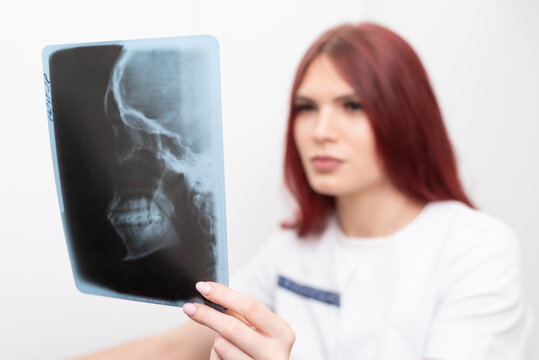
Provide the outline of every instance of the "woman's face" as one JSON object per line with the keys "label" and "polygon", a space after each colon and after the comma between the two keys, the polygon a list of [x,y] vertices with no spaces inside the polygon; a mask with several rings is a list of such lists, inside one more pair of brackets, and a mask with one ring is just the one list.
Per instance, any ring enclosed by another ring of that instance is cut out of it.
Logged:
{"label": "woman's face", "polygon": [[316,57],[310,65],[296,93],[294,103],[297,113],[294,123],[294,139],[310,186],[318,193],[334,196],[341,196],[362,193],[382,182],[386,178],[376,152],[374,135],[369,121],[361,106],[361,102],[350,85],[338,74],[328,55],[323,54]]}

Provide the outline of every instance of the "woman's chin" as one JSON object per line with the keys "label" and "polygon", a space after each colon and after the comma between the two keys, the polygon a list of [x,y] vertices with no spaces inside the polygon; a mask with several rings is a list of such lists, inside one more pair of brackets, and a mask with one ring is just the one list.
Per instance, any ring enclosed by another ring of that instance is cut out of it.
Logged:
{"label": "woman's chin", "polygon": [[345,192],[338,184],[323,183],[319,182],[321,183],[312,183],[310,184],[313,191],[319,194],[329,196],[338,196]]}

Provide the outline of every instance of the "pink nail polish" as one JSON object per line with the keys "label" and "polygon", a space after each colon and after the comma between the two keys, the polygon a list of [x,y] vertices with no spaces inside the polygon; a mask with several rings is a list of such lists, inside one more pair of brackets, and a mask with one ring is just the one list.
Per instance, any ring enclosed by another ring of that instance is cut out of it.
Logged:
{"label": "pink nail polish", "polygon": [[211,292],[211,285],[205,282],[200,282],[196,283],[196,289],[203,295],[209,295]]}
{"label": "pink nail polish", "polygon": [[196,306],[195,305],[190,303],[185,303],[182,308],[185,314],[189,316],[193,316],[194,315],[196,310]]}

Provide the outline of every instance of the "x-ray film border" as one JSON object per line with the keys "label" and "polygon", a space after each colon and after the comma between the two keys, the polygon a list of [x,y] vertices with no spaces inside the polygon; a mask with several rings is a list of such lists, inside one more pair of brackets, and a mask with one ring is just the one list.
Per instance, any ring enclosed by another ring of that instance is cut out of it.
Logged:
{"label": "x-ray film border", "polygon": [[211,58],[213,62],[210,66],[211,75],[209,75],[210,83],[214,85],[212,91],[216,106],[212,109],[216,112],[212,116],[218,125],[217,133],[215,137],[219,142],[218,146],[220,150],[218,162],[220,168],[219,171],[222,181],[219,182],[219,193],[217,197],[218,202],[217,207],[219,216],[218,221],[218,232],[222,235],[220,241],[216,241],[217,253],[216,259],[218,271],[216,281],[229,286],[227,246],[228,241],[227,237],[226,216],[225,180],[224,157],[222,107],[220,67],[219,44],[215,37],[208,35],[208,40],[216,44],[208,48],[215,53]]}
{"label": "x-ray film border", "polygon": [[49,137],[51,145],[51,151],[56,188],[59,204],[62,225],[64,232],[64,236],[66,240],[71,267],[77,289],[80,289],[84,282],[80,281],[74,261],[74,254],[70,242],[66,239],[70,238],[67,224],[65,220],[63,196],[62,195],[60,177],[59,172],[57,150],[54,129],[54,120],[53,103],[51,87],[50,70],[49,60],[51,55],[54,53],[53,47],[48,46],[44,48],[42,53],[43,67],[43,73],[45,90],[46,102],[47,117],[49,133]]}

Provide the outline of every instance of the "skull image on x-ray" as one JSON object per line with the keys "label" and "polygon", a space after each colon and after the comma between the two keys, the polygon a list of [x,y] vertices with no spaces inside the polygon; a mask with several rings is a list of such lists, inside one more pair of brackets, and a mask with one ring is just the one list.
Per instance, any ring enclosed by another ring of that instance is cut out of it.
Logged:
{"label": "skull image on x-ray", "polygon": [[50,108],[49,127],[59,201],[67,244],[76,285],[84,293],[179,306],[185,302],[204,301],[195,288],[196,281],[207,280],[228,283],[223,155],[218,43],[212,36],[196,36],[52,46],[44,52],[44,75]]}
{"label": "skull image on x-ray", "polygon": [[109,207],[107,218],[124,243],[127,252],[124,260],[139,259],[167,247],[180,245],[184,236],[188,236],[190,228],[196,227],[212,237],[214,232],[212,196],[208,182],[211,177],[211,162],[204,148],[204,130],[197,123],[197,110],[200,106],[195,107],[194,79],[188,76],[189,59],[181,59],[179,52],[163,50],[130,50],[124,49],[114,65],[104,100],[105,112],[112,124],[116,142],[113,166],[114,195]]}

